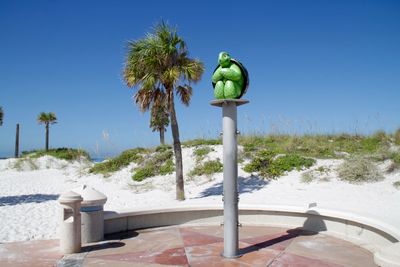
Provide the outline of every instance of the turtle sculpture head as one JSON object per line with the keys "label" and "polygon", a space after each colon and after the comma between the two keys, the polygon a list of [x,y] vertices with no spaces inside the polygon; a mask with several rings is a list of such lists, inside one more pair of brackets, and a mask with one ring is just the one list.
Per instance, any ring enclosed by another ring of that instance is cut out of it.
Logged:
{"label": "turtle sculpture head", "polygon": [[227,67],[229,66],[231,62],[231,58],[229,54],[226,52],[220,52],[219,54],[218,61],[219,65],[223,67]]}
{"label": "turtle sculpture head", "polygon": [[230,57],[230,55],[226,52],[220,52],[218,58],[218,62],[219,64],[215,70],[212,77],[212,82],[214,89],[214,96],[218,99],[237,99],[241,97],[246,91],[248,86],[248,73],[245,67],[238,61]]}

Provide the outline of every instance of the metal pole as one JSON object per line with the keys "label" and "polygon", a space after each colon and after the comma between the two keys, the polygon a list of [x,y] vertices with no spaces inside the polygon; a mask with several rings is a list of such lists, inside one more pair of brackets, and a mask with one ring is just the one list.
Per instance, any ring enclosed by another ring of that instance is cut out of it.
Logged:
{"label": "metal pole", "polygon": [[210,104],[218,107],[222,107],[223,123],[223,164],[224,168],[223,173],[223,191],[224,213],[224,249],[222,256],[226,258],[235,258],[240,257],[238,241],[239,241],[238,226],[238,185],[237,144],[237,106],[248,103],[249,101],[242,99],[224,99],[222,100],[213,100]]}
{"label": "metal pole", "polygon": [[237,139],[236,135],[237,127],[237,107],[235,102],[226,101],[222,106],[223,114],[223,164],[224,168],[223,172],[224,212],[224,247],[223,256],[227,258],[234,258],[239,256],[238,239],[238,200],[237,179],[238,175],[237,158]]}

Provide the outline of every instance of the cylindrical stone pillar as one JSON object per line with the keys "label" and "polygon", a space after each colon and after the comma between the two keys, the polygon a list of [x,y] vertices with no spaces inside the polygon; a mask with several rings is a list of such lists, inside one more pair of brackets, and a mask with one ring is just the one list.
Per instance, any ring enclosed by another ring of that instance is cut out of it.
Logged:
{"label": "cylindrical stone pillar", "polygon": [[90,187],[83,185],[83,186],[72,190],[81,195],[83,199],[81,206],[81,229],[82,242],[83,244],[101,241],[104,239],[104,211],[103,207],[107,200],[106,196],[100,192]]}
{"label": "cylindrical stone pillar", "polygon": [[60,247],[62,252],[66,254],[76,253],[80,252],[81,248],[81,218],[80,211],[81,203],[83,199],[79,194],[69,191],[61,195],[58,200],[62,208],[62,212],[60,230]]}
{"label": "cylindrical stone pillar", "polygon": [[240,256],[238,243],[239,239],[238,226],[238,181],[237,146],[237,106],[248,103],[248,100],[236,99],[226,99],[222,100],[215,100],[211,102],[211,105],[222,107],[223,119],[223,184],[224,218],[224,250],[222,254],[225,258],[235,258]]}

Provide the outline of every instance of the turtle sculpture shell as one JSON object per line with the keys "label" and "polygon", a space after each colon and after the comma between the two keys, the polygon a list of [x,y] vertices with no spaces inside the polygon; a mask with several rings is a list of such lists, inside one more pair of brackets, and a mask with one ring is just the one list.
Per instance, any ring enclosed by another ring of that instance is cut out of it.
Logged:
{"label": "turtle sculpture shell", "polygon": [[[249,84],[249,77],[247,69],[245,68],[243,64],[241,64],[238,60],[231,58],[231,62],[232,62],[238,66],[241,70],[244,79],[243,88],[241,89],[241,93],[238,98],[240,99],[247,91]],[[217,70],[220,65],[217,65],[213,72],[213,73]],[[213,81],[212,83],[214,89],[215,87],[216,84]]]}

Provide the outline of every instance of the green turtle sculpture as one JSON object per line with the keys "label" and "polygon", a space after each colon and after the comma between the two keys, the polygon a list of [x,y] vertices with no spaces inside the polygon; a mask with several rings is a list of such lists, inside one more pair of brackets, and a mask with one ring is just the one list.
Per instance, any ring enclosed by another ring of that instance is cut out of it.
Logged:
{"label": "green turtle sculpture", "polygon": [[238,99],[242,97],[246,92],[248,87],[249,81],[248,73],[245,67],[238,61],[230,57],[230,55],[226,52],[219,52],[218,62],[219,64],[214,71],[212,78],[212,82],[214,89],[214,95],[216,99]]}

